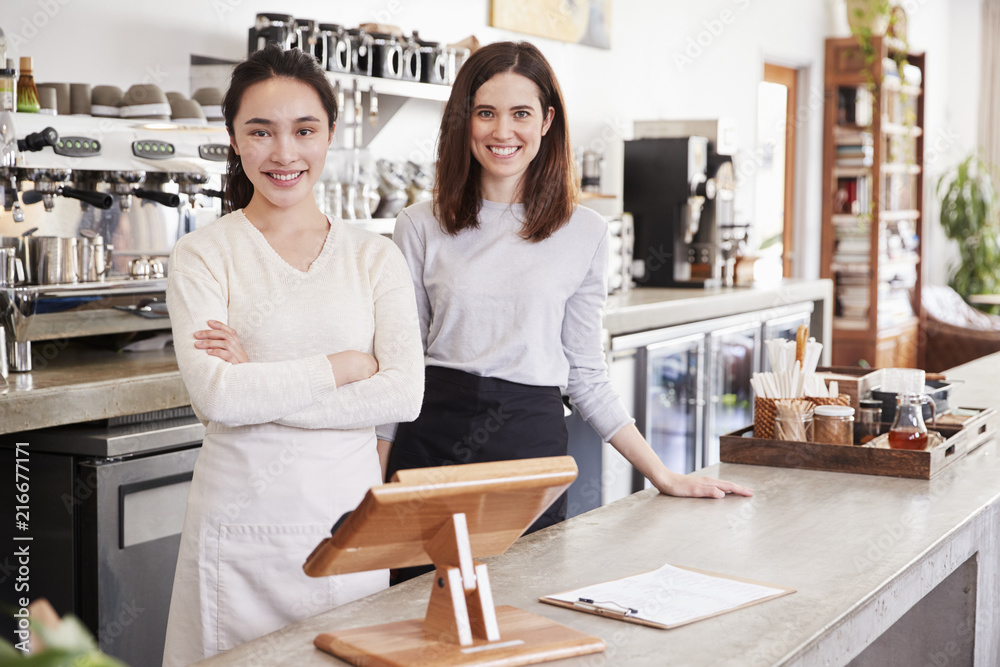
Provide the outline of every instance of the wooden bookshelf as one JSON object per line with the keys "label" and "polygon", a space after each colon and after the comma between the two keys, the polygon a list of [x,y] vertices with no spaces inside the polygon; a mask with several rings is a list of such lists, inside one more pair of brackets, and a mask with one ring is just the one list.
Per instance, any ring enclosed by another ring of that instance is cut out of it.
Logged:
{"label": "wooden bookshelf", "polygon": [[[877,37],[873,38],[875,57],[868,65],[855,37],[826,40],[821,275],[835,283],[835,315],[833,324],[832,363],[838,366],[853,366],[865,362],[874,367],[915,367],[921,364],[922,309],[920,299],[923,242],[924,53],[902,52],[899,42]],[[897,61],[906,66],[901,81]]]}

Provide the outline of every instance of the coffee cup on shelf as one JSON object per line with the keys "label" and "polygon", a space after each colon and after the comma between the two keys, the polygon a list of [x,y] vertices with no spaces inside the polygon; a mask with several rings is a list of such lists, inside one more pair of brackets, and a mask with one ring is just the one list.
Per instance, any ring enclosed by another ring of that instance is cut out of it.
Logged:
{"label": "coffee cup on shelf", "polygon": [[91,104],[92,93],[90,85],[86,83],[72,83],[70,86],[70,113],[74,115],[91,115]]}

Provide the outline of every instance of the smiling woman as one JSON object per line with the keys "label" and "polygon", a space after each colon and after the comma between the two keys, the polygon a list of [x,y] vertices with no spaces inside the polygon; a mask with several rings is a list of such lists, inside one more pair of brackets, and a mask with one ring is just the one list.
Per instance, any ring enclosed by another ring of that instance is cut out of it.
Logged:
{"label": "smiling woman", "polygon": [[[577,205],[577,187],[563,100],[552,69],[537,48],[527,43],[500,42],[479,49],[460,69],[441,123],[434,200],[408,207],[398,217],[393,238],[405,254],[415,286],[427,366],[424,401],[419,417],[411,423],[377,429],[384,449],[391,440],[389,471],[452,464],[566,455],[568,440],[562,396],[563,390],[593,427],[661,490],[672,495],[722,497],[728,492],[750,494],[748,489],[723,481],[677,474],[667,469],[639,433],[609,381],[602,342],[602,312],[606,296],[605,276],[608,259],[608,224],[598,213]],[[538,519],[531,529],[539,529],[565,519],[565,497]]]}
{"label": "smiling woman", "polygon": [[423,367],[413,290],[402,255],[390,241],[321,214],[311,190],[321,174],[337,115],[335,95],[313,56],[268,46],[237,66],[223,106],[231,141],[226,199],[233,212],[179,240],[170,259],[167,295],[179,368],[193,406],[207,427],[190,489],[168,621],[164,666],[186,665],[387,586],[385,571],[313,580],[301,570],[307,556],[339,516],[355,507],[382,475],[373,427],[387,421],[414,419],[420,406]]}

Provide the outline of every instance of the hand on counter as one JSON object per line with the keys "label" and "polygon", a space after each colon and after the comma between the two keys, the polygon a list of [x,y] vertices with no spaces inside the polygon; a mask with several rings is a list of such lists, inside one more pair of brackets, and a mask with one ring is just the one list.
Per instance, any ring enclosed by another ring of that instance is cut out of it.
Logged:
{"label": "hand on counter", "polygon": [[746,496],[753,496],[752,490],[737,484],[708,477],[679,474],[668,469],[651,448],[633,423],[620,429],[610,440],[611,444],[662,493],[679,497],[692,497],[723,498],[728,493]]}
{"label": "hand on counter", "polygon": [[723,480],[719,480],[709,477],[671,473],[674,479],[663,487],[656,486],[662,493],[679,497],[692,497],[723,498],[727,493],[731,493],[744,496],[753,496],[752,490],[741,485]]}
{"label": "hand on counter", "polygon": [[236,331],[222,322],[209,319],[208,323],[209,329],[195,332],[194,336],[196,339],[195,346],[204,350],[209,354],[216,356],[232,364],[246,363],[250,360],[241,345]]}

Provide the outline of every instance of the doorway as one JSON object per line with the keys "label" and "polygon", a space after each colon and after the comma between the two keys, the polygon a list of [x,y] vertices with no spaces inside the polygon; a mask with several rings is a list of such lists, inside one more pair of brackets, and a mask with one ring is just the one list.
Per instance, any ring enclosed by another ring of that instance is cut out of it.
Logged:
{"label": "doorway", "polygon": [[763,79],[758,88],[757,131],[757,163],[755,220],[760,242],[760,259],[755,270],[755,279],[768,280],[793,276],[795,272],[794,227],[796,125],[795,118],[798,70],[765,62]]}

